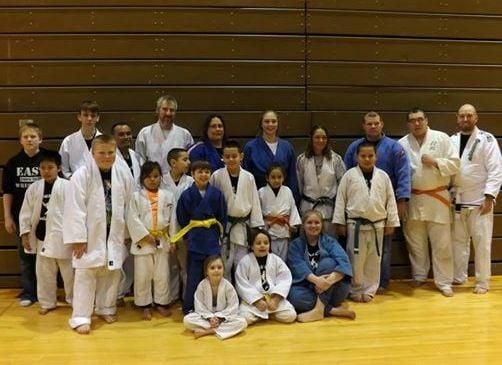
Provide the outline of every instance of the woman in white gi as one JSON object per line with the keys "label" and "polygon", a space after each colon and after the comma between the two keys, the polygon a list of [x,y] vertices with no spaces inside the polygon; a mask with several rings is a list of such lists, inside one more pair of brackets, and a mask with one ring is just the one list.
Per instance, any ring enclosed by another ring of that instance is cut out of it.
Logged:
{"label": "woman in white gi", "polygon": [[238,314],[238,308],[239,302],[237,294],[231,283],[224,278],[224,265],[221,256],[213,255],[206,258],[204,262],[204,272],[206,276],[199,284],[195,293],[194,300],[194,311],[188,314],[184,318],[184,323],[186,328],[193,331],[195,338],[215,334],[219,339],[223,340],[236,335],[244,330],[247,326],[246,320]]}
{"label": "woman in white gi", "polygon": [[240,315],[244,317],[249,325],[250,325],[262,319],[272,318],[280,322],[289,323],[295,321],[296,317],[296,313],[292,305],[286,299],[290,289],[292,281],[291,273],[284,261],[274,254],[270,252],[270,246],[271,238],[267,231],[261,230],[256,230],[250,241],[250,246],[251,252],[240,261],[235,274],[236,286],[237,291],[242,301],[239,309]]}
{"label": "woman in white gi", "polygon": [[304,214],[308,210],[312,209],[317,210],[322,214],[324,221],[324,228],[326,232],[334,235],[331,222],[334,208],[337,189],[341,179],[346,169],[342,157],[336,153],[331,149],[329,137],[325,128],[316,124],[310,131],[310,138],[305,151],[297,158],[297,171],[300,193],[302,197],[300,205],[300,214]]}
{"label": "woman in white gi", "polygon": [[[167,306],[169,302],[168,267],[168,258],[170,245],[168,233],[170,229],[173,201],[173,196],[171,192],[159,188],[162,176],[160,165],[156,162],[146,161],[141,168],[140,179],[143,189],[134,193],[129,205],[127,216],[127,222],[132,241],[131,246],[131,252],[134,256],[134,303],[143,309],[143,319],[149,321],[152,317],[151,307],[154,303],[157,310],[164,317],[171,314]],[[153,283],[153,296],[152,293],[152,281]]]}

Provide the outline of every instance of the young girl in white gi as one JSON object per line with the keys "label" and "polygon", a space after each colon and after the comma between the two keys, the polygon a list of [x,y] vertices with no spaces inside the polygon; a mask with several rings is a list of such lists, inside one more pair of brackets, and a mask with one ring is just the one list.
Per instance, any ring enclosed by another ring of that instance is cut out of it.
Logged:
{"label": "young girl in white gi", "polygon": [[72,251],[71,247],[63,245],[62,228],[64,196],[69,181],[59,178],[58,174],[61,170],[61,156],[56,152],[46,151],[40,160],[40,173],[42,178],[34,183],[27,189],[19,217],[20,233],[25,252],[37,255],[36,260],[37,294],[40,307],[39,312],[42,316],[57,308],[57,274],[59,269],[63,279],[66,296],[66,302],[71,304],[73,289],[74,274],[71,261]]}
{"label": "young girl in white gi", "polygon": [[357,147],[357,154],[358,166],[348,170],[341,180],[337,195],[333,221],[337,226],[337,234],[347,237],[347,252],[353,268],[353,273],[350,298],[357,302],[371,302],[379,286],[381,254],[383,238],[384,234],[392,234],[395,227],[399,227],[399,221],[394,193],[390,179],[384,171],[375,167],[376,157],[376,150],[374,145],[364,141]]}
{"label": "young girl in white gi", "polygon": [[272,238],[271,245],[271,251],[285,261],[287,257],[289,239],[292,231],[296,229],[295,225],[300,225],[301,221],[292,192],[288,187],[283,185],[285,175],[283,167],[279,164],[271,164],[267,171],[266,175],[267,185],[261,188],[259,192],[260,201],[266,229],[270,234]]}
{"label": "young girl in white gi", "polygon": [[127,217],[127,221],[132,241],[131,252],[134,256],[134,303],[143,309],[143,319],[149,321],[152,317],[151,307],[154,302],[156,308],[163,317],[171,314],[167,306],[169,302],[168,259],[170,243],[168,235],[172,212],[173,196],[171,192],[159,188],[162,176],[160,164],[152,161],[146,161],[141,168],[140,181],[143,188],[139,191],[133,193],[133,197],[130,202]]}
{"label": "young girl in white gi", "polygon": [[224,278],[224,265],[220,256],[213,255],[206,258],[204,262],[204,272],[206,276],[199,284],[195,293],[194,300],[194,306],[195,310],[184,317],[184,323],[187,329],[192,330],[196,339],[197,338],[211,334],[215,334],[219,339],[223,340],[238,334],[244,330],[247,326],[246,320],[238,314],[239,299],[235,290],[229,281]]}
{"label": "young girl in white gi", "polygon": [[250,241],[250,246],[251,252],[240,261],[235,274],[236,288],[239,295],[242,300],[239,310],[240,314],[244,317],[249,325],[253,324],[259,320],[264,319],[272,318],[280,322],[289,323],[295,321],[296,317],[296,312],[290,302],[286,299],[288,295],[292,282],[292,276],[290,270],[282,259],[276,255],[270,252],[270,246],[271,238],[267,231],[261,230],[256,230],[254,235]]}

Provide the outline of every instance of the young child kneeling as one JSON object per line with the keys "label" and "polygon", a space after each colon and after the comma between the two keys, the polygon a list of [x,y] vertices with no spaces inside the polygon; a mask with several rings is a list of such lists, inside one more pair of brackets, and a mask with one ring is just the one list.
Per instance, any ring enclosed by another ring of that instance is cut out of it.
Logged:
{"label": "young child kneeling", "polygon": [[201,281],[197,287],[194,298],[194,304],[195,310],[184,317],[184,323],[186,328],[193,331],[195,338],[213,334],[222,340],[232,337],[243,331],[247,326],[246,320],[242,317],[238,315],[239,300],[236,292],[231,283],[224,278],[224,267],[223,262],[220,256],[213,255],[206,258],[204,262],[204,271],[206,278]]}
{"label": "young child kneeling", "polygon": [[280,257],[270,252],[270,246],[271,238],[267,231],[261,230],[257,230],[252,238],[250,245],[252,252],[247,255],[240,261],[235,275],[236,283],[236,287],[242,302],[239,309],[240,314],[244,317],[249,325],[254,323],[262,319],[272,318],[280,322],[289,323],[295,321],[297,313],[291,303],[286,299],[292,284],[292,275],[288,267]]}

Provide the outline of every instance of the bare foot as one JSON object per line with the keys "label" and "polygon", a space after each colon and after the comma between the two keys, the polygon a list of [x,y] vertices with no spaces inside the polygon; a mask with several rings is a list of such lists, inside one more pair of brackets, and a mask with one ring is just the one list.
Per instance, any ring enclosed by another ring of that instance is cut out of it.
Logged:
{"label": "bare foot", "polygon": [[297,316],[297,321],[305,323],[307,322],[311,322],[321,320],[324,318],[324,310],[325,306],[318,297],[317,300],[315,307],[312,310],[302,313]]}
{"label": "bare foot", "polygon": [[475,287],[473,291],[473,293],[478,294],[486,294],[488,291],[488,289],[480,287]]}
{"label": "bare foot", "polygon": [[362,301],[366,303],[370,302],[374,299],[373,298],[371,295],[367,294],[363,294],[362,297]]}
{"label": "bare foot", "polygon": [[355,302],[361,303],[363,302],[362,295],[360,294],[350,294],[350,299],[354,301]]}
{"label": "bare foot", "polygon": [[416,288],[420,287],[426,283],[425,281],[412,280],[410,283],[410,286],[414,288]]}
{"label": "bare foot", "polygon": [[38,312],[41,315],[45,315],[51,311],[56,309],[56,307],[52,307],[54,308],[40,308]]}
{"label": "bare foot", "polygon": [[388,289],[388,288],[383,287],[379,287],[377,290],[377,294],[381,295],[386,293]]}
{"label": "bare foot", "polygon": [[341,306],[337,307],[333,307],[330,311],[330,315],[336,317],[340,317],[347,318],[353,320],[356,318],[356,313],[353,311],[349,309],[348,309]]}
{"label": "bare foot", "polygon": [[216,333],[215,332],[215,329],[211,328],[209,329],[196,329],[193,331],[195,339],[212,334]]}
{"label": "bare foot", "polygon": [[83,324],[83,325],[76,327],[75,330],[78,334],[85,335],[89,334],[91,329],[89,324]]}
{"label": "bare foot", "polygon": [[156,308],[160,315],[164,317],[167,317],[171,315],[171,312],[167,306],[160,305],[156,305]]}
{"label": "bare foot", "polygon": [[103,319],[106,323],[110,324],[115,322],[117,321],[117,317],[114,315],[99,315],[99,317]]}
{"label": "bare foot", "polygon": [[124,298],[118,298],[116,302],[116,306],[119,307],[125,307],[126,305]]}
{"label": "bare foot", "polygon": [[150,321],[152,318],[152,313],[151,308],[147,308],[143,309],[142,319],[148,321]]}
{"label": "bare foot", "polygon": [[446,297],[453,297],[454,295],[454,293],[452,289],[447,287],[447,288],[440,289],[441,294]]}
{"label": "bare foot", "polygon": [[466,281],[454,280],[452,283],[452,285],[456,285],[456,286],[465,284]]}

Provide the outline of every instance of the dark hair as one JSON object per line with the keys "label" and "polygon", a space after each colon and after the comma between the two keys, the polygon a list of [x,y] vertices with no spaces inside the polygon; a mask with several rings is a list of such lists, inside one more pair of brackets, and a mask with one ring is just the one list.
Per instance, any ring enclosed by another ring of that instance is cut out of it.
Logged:
{"label": "dark hair", "polygon": [[271,246],[272,242],[272,238],[269,232],[263,229],[257,228],[256,229],[252,229],[250,232],[248,245],[249,247],[250,252],[256,238],[259,234],[263,234],[264,235],[268,238],[270,246]]}
{"label": "dark hair", "polygon": [[236,148],[240,154],[241,152],[242,154],[242,149],[241,145],[238,141],[234,140],[227,140],[223,146],[223,150],[226,148]]}
{"label": "dark hair", "polygon": [[221,256],[219,255],[210,255],[204,260],[203,264],[203,268],[204,276],[207,276],[207,271],[210,264],[218,260],[221,260],[223,264],[223,260]]}
{"label": "dark hair", "polygon": [[275,114],[278,121],[279,123],[279,119],[278,114],[276,111],[272,110],[266,110],[261,113],[260,118],[258,124],[258,136],[262,136],[263,133],[262,122],[265,115],[270,112]]}
{"label": "dark hair", "polygon": [[332,156],[332,150],[330,145],[330,141],[328,131],[323,126],[319,125],[314,125],[310,130],[309,134],[309,138],[305,152],[305,157],[308,158],[312,158],[314,155],[313,144],[312,140],[315,133],[319,129],[324,131],[327,137],[326,144],[325,148],[322,151],[322,155],[328,159],[329,160],[331,160]]}
{"label": "dark hair", "polygon": [[89,112],[97,114],[99,114],[99,106],[97,102],[96,101],[86,100],[80,104],[79,114],[82,112]]}
{"label": "dark hair", "polygon": [[112,135],[114,134],[115,130],[115,129],[117,126],[121,126],[123,125],[127,126],[132,129],[130,125],[126,122],[118,122],[116,123],[112,126],[110,130]]}
{"label": "dark hair", "polygon": [[62,163],[60,154],[56,151],[50,150],[44,150],[41,154],[39,164],[42,164],[42,162],[51,162],[56,164],[56,166],[60,167]]}
{"label": "dark hair", "polygon": [[382,120],[380,115],[377,112],[373,111],[368,111],[363,117],[363,124],[365,124],[367,118],[380,118],[380,120]]}
{"label": "dark hair", "polygon": [[172,160],[177,160],[183,152],[188,152],[186,149],[182,148],[173,148],[168,152],[167,157],[167,161],[169,165],[171,165],[170,162]]}
{"label": "dark hair", "polygon": [[427,116],[424,110],[418,107],[413,107],[415,108],[410,109],[407,114],[407,121],[408,123],[410,114],[419,113],[423,113],[425,119],[426,118],[427,120]]}
{"label": "dark hair", "polygon": [[206,169],[212,172],[212,170],[211,166],[209,162],[205,160],[198,160],[191,163],[190,170],[192,174],[196,171]]}
{"label": "dark hair", "polygon": [[266,177],[268,177],[271,173],[273,170],[278,169],[282,172],[284,179],[286,176],[285,170],[284,168],[281,164],[277,163],[273,163],[271,164],[270,164],[266,171]]}
{"label": "dark hair", "polygon": [[150,175],[154,170],[158,170],[160,175],[162,176],[162,170],[160,164],[157,162],[148,160],[141,166],[140,179],[140,183],[143,187],[144,185],[144,179]]}
{"label": "dark hair", "polygon": [[222,116],[218,114],[211,114],[206,117],[202,128],[201,139],[202,141],[206,142],[209,140],[208,137],[208,130],[210,125],[213,118],[217,118],[221,121],[223,125],[224,131],[222,139],[223,144],[225,144],[227,139],[226,132],[226,125],[224,120]]}
{"label": "dark hair", "polygon": [[376,149],[376,145],[374,143],[370,143],[370,142],[365,141],[361,143],[357,146],[356,153],[356,155],[359,154],[360,150],[367,147],[372,148],[374,150],[375,154],[377,153]]}

